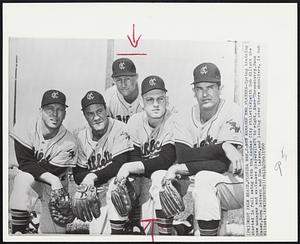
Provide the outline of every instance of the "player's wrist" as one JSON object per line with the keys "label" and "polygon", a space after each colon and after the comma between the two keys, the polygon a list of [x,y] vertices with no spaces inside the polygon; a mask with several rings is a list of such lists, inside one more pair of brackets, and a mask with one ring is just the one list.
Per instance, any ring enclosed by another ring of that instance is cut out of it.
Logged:
{"label": "player's wrist", "polygon": [[83,180],[81,184],[91,185],[93,186],[98,177],[97,176],[96,174],[91,172],[92,173],[88,173]]}
{"label": "player's wrist", "polygon": [[59,178],[55,176],[54,176],[52,180],[51,181],[51,186],[52,190],[55,190],[63,188],[62,184]]}
{"label": "player's wrist", "polygon": [[174,174],[177,174],[178,172],[178,165],[176,164],[174,165],[173,165],[167,170],[170,172]]}

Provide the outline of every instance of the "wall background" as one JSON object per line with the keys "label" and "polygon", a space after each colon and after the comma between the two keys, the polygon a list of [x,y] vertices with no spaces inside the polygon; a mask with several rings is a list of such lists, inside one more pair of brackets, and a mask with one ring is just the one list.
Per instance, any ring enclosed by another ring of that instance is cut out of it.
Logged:
{"label": "wall background", "polygon": [[[83,39],[45,39],[23,38],[10,38],[10,65],[9,69],[10,77],[9,83],[10,93],[10,125],[12,125],[15,75],[16,65],[16,56],[18,57],[17,70],[16,103],[16,121],[22,121],[29,117],[34,116],[38,111],[43,93],[49,89],[58,89],[66,94],[68,107],[64,124],[70,131],[86,122],[80,109],[80,101],[88,90],[96,90],[102,93],[105,89],[105,80],[111,76],[111,63],[107,63],[107,40]],[[165,81],[170,101],[179,109],[185,109],[195,102],[190,84],[193,80],[193,69],[202,62],[213,62],[220,67],[224,87],[222,96],[233,101],[234,89],[234,44],[230,42],[208,42],[186,41],[143,41],[135,52],[145,52],[147,56],[130,56],[136,65],[139,76],[139,86],[145,77],[152,74],[161,76]],[[111,61],[119,58],[116,53],[132,53],[132,48],[127,40],[115,40],[113,47],[113,57],[109,57]]]}

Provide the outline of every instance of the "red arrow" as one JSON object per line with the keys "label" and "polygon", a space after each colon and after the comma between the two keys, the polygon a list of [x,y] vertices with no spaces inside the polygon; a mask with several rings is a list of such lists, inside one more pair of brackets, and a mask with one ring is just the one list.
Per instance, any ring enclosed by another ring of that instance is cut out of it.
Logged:
{"label": "red arrow", "polygon": [[138,46],[138,43],[142,35],[142,34],[139,36],[137,40],[135,40],[135,26],[133,23],[133,27],[132,40],[131,39],[131,38],[128,34],[127,37],[132,47],[135,48]]}

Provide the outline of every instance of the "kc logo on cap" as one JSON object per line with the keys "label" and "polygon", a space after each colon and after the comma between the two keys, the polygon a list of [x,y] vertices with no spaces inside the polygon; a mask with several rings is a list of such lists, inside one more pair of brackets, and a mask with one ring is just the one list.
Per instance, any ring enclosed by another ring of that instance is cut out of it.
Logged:
{"label": "kc logo on cap", "polygon": [[87,99],[90,100],[94,99],[94,96],[92,92],[91,92],[87,94]]}
{"label": "kc logo on cap", "polygon": [[202,74],[207,74],[208,72],[206,64],[205,66],[201,67],[200,72]]}
{"label": "kc logo on cap", "polygon": [[142,95],[143,95],[148,92],[155,89],[163,90],[163,91],[167,92],[166,88],[165,87],[164,81],[158,76],[153,75],[146,77],[142,82],[141,87]]}
{"label": "kc logo on cap", "polygon": [[133,76],[137,75],[136,70],[136,68],[132,60],[131,60],[127,58],[121,58],[114,61],[112,67],[112,77],[127,76]]}
{"label": "kc logo on cap", "polygon": [[54,91],[53,93],[52,91],[51,97],[54,99],[58,99],[58,92]]}
{"label": "kc logo on cap", "polygon": [[211,63],[202,63],[195,68],[193,73],[194,77],[194,82],[191,84],[195,84],[201,82],[208,82],[217,83],[219,86],[221,83],[221,76],[220,72],[218,68],[215,64]]}
{"label": "kc logo on cap", "polygon": [[119,64],[119,68],[120,70],[124,70],[125,68],[125,63],[124,62],[120,62]]}
{"label": "kc logo on cap", "polygon": [[155,86],[156,84],[156,78],[151,78],[149,81],[149,85],[151,86]]}
{"label": "kc logo on cap", "polygon": [[44,93],[41,104],[42,107],[46,105],[54,103],[58,103],[63,105],[67,107],[69,107],[66,104],[66,96],[61,92],[57,90],[51,89],[53,90],[49,90]]}
{"label": "kc logo on cap", "polygon": [[105,101],[103,97],[99,92],[95,91],[88,91],[84,97],[82,98],[81,102],[82,110],[88,106],[94,104],[103,104],[105,107]]}

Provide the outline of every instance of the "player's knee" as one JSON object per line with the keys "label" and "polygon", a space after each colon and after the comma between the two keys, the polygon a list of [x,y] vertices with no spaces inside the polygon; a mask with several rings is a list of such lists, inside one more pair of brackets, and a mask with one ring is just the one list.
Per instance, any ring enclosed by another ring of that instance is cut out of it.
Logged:
{"label": "player's knee", "polygon": [[35,181],[33,176],[30,174],[25,172],[21,172],[15,177],[14,182],[13,191],[17,191],[26,192],[30,189],[32,185]]}
{"label": "player's knee", "polygon": [[165,170],[158,170],[154,172],[151,175],[152,184],[161,184],[161,182],[164,176],[166,175],[167,171]]}
{"label": "player's knee", "polygon": [[195,184],[196,188],[199,187],[205,187],[203,188],[210,186],[214,186],[215,182],[215,174],[217,173],[210,171],[199,171],[195,176]]}

